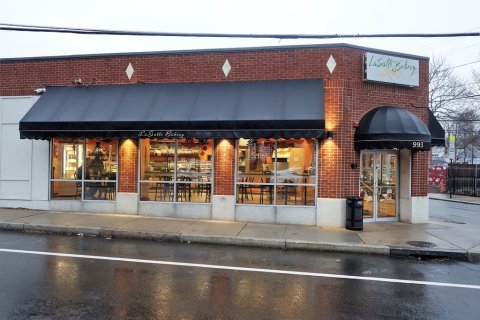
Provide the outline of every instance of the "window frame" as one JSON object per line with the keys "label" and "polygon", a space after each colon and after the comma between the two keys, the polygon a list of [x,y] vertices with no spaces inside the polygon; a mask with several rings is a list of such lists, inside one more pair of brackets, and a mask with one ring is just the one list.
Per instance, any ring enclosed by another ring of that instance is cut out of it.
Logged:
{"label": "window frame", "polygon": [[[157,140],[150,138],[139,139],[139,141],[138,164],[138,201],[142,203],[151,203],[174,204],[206,204],[211,205],[214,188],[214,180],[215,172],[214,168],[215,162],[215,138],[208,138],[211,142],[212,148],[211,167],[210,182],[196,181],[185,181],[177,180],[178,176],[177,168],[178,152],[178,148],[179,140],[184,139],[190,139],[188,138],[164,138],[174,140],[174,153],[173,174],[172,181],[166,181],[144,180],[141,179],[142,175],[142,167],[141,160],[143,150],[143,146],[142,142],[147,139],[150,140]],[[210,196],[208,202],[177,201],[178,196],[177,193],[177,188],[178,184],[195,184],[210,185]],[[141,187],[142,183],[147,184],[152,183],[169,184],[173,184],[173,200],[171,201],[146,200],[142,200],[142,191]],[[198,140],[202,138],[190,138]],[[161,140],[162,138],[157,139]]]}
{"label": "window frame", "polygon": [[[314,183],[293,183],[277,182],[278,178],[277,161],[278,157],[276,156],[273,163],[273,182],[266,183],[250,182],[243,182],[239,181],[239,148],[240,138],[236,139],[235,148],[235,175],[234,180],[235,184],[234,187],[235,205],[246,206],[285,207],[291,207],[296,208],[300,207],[307,208],[313,208],[317,206],[318,188],[318,178],[319,174],[318,165],[318,161],[319,143],[318,139],[308,138],[304,138],[310,140],[314,140],[314,162],[315,172]],[[314,187],[314,200],[312,205],[298,204],[277,204],[277,186],[313,187]],[[238,201],[238,185],[267,186],[272,186],[273,190],[273,196],[272,203],[242,203]],[[274,138],[275,146],[275,156],[278,150],[278,138]],[[263,139],[269,139],[268,137]],[[249,140],[244,138],[242,139]]]}
{"label": "window frame", "polygon": [[[115,162],[117,167],[116,171],[115,180],[85,180],[84,177],[85,177],[87,150],[87,140],[93,140],[95,141],[104,139],[78,138],[68,138],[74,140],[82,140],[82,143],[77,143],[83,145],[82,172],[82,179],[56,179],[52,178],[53,153],[54,149],[54,140],[63,138],[54,138],[50,140],[49,147],[49,168],[48,189],[49,201],[72,201],[103,202],[112,202],[116,201],[116,197],[118,193],[118,164],[119,148],[118,139],[114,139],[116,148]],[[99,182],[115,183],[115,199],[85,199],[85,182],[92,183],[101,183]],[[53,198],[52,191],[52,182],[64,182],[81,183],[81,190],[80,199],[69,199]]]}

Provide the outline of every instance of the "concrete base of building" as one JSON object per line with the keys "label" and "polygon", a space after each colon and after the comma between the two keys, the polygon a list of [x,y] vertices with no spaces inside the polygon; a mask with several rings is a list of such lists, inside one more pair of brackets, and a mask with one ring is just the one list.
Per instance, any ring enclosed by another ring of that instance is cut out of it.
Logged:
{"label": "concrete base of building", "polygon": [[5,208],[22,208],[36,210],[50,210],[49,201],[45,200],[0,200],[0,207]]}
{"label": "concrete base of building", "polygon": [[[25,200],[0,200],[0,207],[9,208],[22,208],[38,210],[70,211],[79,212],[134,214],[150,216],[195,219],[234,221],[245,221],[262,223],[285,224],[312,225],[334,227],[345,227],[346,207],[345,199],[317,198],[317,207],[253,205],[235,205],[235,196],[212,196],[212,203],[176,203],[138,202],[136,193],[117,193],[117,201],[90,201],[68,200],[35,201]],[[429,223],[429,198],[425,196],[400,199],[400,221],[407,223]]]}
{"label": "concrete base of building", "polygon": [[115,213],[117,206],[115,201],[97,201],[93,200],[89,201],[71,200],[50,200],[49,203],[49,210],[58,211],[67,211],[82,212],[105,213]]}
{"label": "concrete base of building", "polygon": [[134,193],[118,192],[116,195],[116,213],[123,214],[131,214],[136,215],[138,212],[138,193]]}
{"label": "concrete base of building", "polygon": [[212,205],[209,203],[170,203],[148,202],[139,202],[138,207],[138,214],[147,216],[166,217],[185,219],[195,219],[212,220]]}
{"label": "concrete base of building", "polygon": [[290,224],[307,225],[311,225],[309,226],[315,225],[316,217],[316,207],[288,206],[277,206],[276,209],[276,213],[277,219],[276,223],[281,224]]}
{"label": "concrete base of building", "polygon": [[245,221],[259,223],[268,223],[275,224],[276,218],[275,207],[271,206],[247,205],[236,205],[234,209],[235,211],[235,221]]}
{"label": "concrete base of building", "polygon": [[256,222],[260,223],[283,224],[310,225],[315,225],[316,215],[316,209],[313,207],[291,206],[246,205],[235,205],[235,220],[240,221]]}
{"label": "concrete base of building", "polygon": [[346,219],[346,199],[342,198],[341,199],[325,198],[317,198],[317,217],[316,222],[317,226],[340,227],[345,227]]}
{"label": "concrete base of building", "polygon": [[429,223],[429,200],[428,195],[424,197],[412,197],[408,199],[400,199],[400,221],[407,223]]}
{"label": "concrete base of building", "polygon": [[235,196],[231,195],[212,195],[212,220],[235,221]]}

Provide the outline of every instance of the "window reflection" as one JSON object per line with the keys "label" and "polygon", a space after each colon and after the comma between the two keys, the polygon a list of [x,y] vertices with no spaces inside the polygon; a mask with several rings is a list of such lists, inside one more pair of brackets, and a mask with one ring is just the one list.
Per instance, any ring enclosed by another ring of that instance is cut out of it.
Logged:
{"label": "window reflection", "polygon": [[85,180],[116,180],[117,165],[116,156],[117,152],[116,145],[113,141],[107,142],[99,140],[93,140],[87,139],[87,152],[86,161]]}
{"label": "window reflection", "polygon": [[53,139],[52,150],[52,162],[51,179],[77,180],[81,180],[81,174],[78,178],[77,174],[83,163],[83,154],[84,140],[62,139]]}
{"label": "window reflection", "polygon": [[115,200],[116,192],[117,150],[117,145],[116,141],[109,141],[90,139],[52,139],[51,172],[51,199],[80,200]]}
{"label": "window reflection", "polygon": [[314,139],[261,139],[239,139],[238,145],[237,172],[237,203],[248,204],[304,205],[311,206],[315,205],[316,159],[316,143]]}
{"label": "window reflection", "polygon": [[315,145],[313,140],[309,139],[280,139],[278,142],[278,146],[276,158],[277,168],[277,183],[314,184],[315,182],[316,173],[315,158]]}
{"label": "window reflection", "polygon": [[145,139],[141,140],[141,175],[140,189],[142,201],[181,202],[211,202],[211,197],[213,162],[212,163],[213,145],[212,139]]}
{"label": "window reflection", "polygon": [[74,139],[52,139],[51,170],[51,199],[63,199],[68,200],[81,199],[81,188],[82,172],[84,156],[84,140]]}
{"label": "window reflection", "polygon": [[275,139],[240,139],[238,146],[238,170],[237,181],[242,182],[255,182],[260,183],[269,181],[273,176],[273,171],[274,167],[273,160],[275,156]]}

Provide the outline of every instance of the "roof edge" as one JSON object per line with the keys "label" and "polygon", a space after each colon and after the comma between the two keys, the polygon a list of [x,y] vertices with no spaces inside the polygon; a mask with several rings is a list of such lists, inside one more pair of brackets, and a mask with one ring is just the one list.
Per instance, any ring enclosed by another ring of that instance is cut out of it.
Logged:
{"label": "roof edge", "polygon": [[420,56],[392,51],[361,46],[344,43],[331,43],[329,44],[292,45],[280,46],[243,47],[231,48],[192,49],[180,50],[152,51],[144,52],[103,53],[93,54],[66,55],[54,56],[23,57],[13,58],[0,58],[0,62],[36,61],[43,60],[83,59],[113,57],[140,56],[174,55],[220,53],[225,52],[224,53],[270,51],[280,51],[295,50],[312,49],[335,48],[347,48],[365,51],[369,51],[383,54],[387,54],[416,59],[429,60],[429,57]]}

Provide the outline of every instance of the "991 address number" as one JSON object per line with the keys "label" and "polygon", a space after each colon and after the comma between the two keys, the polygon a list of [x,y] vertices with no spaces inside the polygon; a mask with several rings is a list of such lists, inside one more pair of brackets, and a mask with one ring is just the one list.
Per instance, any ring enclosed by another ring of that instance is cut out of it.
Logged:
{"label": "991 address number", "polygon": [[413,143],[412,147],[415,148],[423,148],[424,146],[424,142],[413,142]]}

